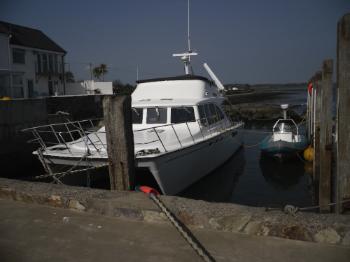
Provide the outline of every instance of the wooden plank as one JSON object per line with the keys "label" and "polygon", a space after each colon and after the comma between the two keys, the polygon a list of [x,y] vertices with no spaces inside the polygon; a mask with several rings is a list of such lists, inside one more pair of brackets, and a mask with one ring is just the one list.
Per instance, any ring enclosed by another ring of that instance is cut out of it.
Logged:
{"label": "wooden plank", "polygon": [[106,130],[107,147],[109,166],[109,173],[111,190],[129,190],[134,188],[134,146],[132,126],[131,100],[131,96],[105,96],[103,102],[104,118]]}
{"label": "wooden plank", "polygon": [[321,101],[320,124],[320,161],[319,196],[319,203],[321,212],[330,212],[331,208],[329,205],[331,201],[331,175],[332,143],[332,97],[333,88],[332,84],[333,64],[333,60],[326,60],[323,64],[322,76],[321,85]]}
{"label": "wooden plank", "polygon": [[322,100],[321,99],[321,82],[322,74],[319,70],[315,75],[314,82],[314,133],[314,137],[313,141],[314,145],[314,157],[313,166],[314,178],[316,182],[319,182],[320,172],[320,124],[321,104]]}
{"label": "wooden plank", "polygon": [[337,81],[338,89],[337,112],[337,191],[337,205],[336,209],[338,213],[343,212],[343,205],[339,202],[345,199],[350,199],[350,105],[350,31],[350,13],[345,15],[344,15],[338,23],[337,46]]}

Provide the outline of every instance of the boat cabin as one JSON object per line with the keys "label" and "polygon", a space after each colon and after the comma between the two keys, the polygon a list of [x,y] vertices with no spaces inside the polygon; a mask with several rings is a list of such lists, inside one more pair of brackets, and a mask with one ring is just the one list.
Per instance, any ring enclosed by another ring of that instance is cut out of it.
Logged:
{"label": "boat cabin", "polygon": [[162,125],[201,121],[202,126],[211,125],[221,120],[225,119],[225,115],[222,110],[221,105],[223,99],[214,84],[205,77],[190,75],[183,76],[163,78],[144,80],[138,81],[138,85],[132,95],[132,109],[134,129],[144,128],[149,127]]}

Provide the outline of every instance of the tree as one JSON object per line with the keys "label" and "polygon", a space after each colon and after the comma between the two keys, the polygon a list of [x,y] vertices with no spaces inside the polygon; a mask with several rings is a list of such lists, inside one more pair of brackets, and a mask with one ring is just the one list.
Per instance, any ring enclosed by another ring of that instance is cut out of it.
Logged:
{"label": "tree", "polygon": [[102,81],[104,81],[104,75],[108,73],[107,65],[105,64],[101,64],[98,66],[93,68],[93,73],[94,77],[98,79],[99,81],[101,78],[102,75]]}
{"label": "tree", "polygon": [[131,95],[131,93],[135,90],[135,86],[128,84],[123,84],[120,80],[117,80],[113,81],[113,92],[114,94],[123,95]]}
{"label": "tree", "polygon": [[66,71],[65,74],[65,79],[67,83],[74,83],[75,81],[73,73],[70,71]]}

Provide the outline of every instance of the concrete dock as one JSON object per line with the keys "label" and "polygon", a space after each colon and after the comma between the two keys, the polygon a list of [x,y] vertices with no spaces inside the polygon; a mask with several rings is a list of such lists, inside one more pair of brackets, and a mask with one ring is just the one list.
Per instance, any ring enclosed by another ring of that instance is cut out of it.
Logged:
{"label": "concrete dock", "polygon": [[[1,261],[137,261],[141,260],[146,261],[201,261],[199,256],[164,217],[151,200],[141,193],[110,191],[0,179],[0,249]],[[229,204],[218,204],[175,197],[161,196],[162,200],[169,208],[185,225],[189,227],[194,235],[217,261],[348,261],[350,256],[350,215],[341,215],[304,213],[293,216],[277,212],[266,212],[259,208],[253,208]]]}
{"label": "concrete dock", "polygon": [[[34,204],[26,204],[21,202],[8,200],[0,200],[0,250],[3,262],[12,261],[146,261],[202,261],[173,227],[169,223],[164,224],[150,223],[110,217]],[[309,243],[310,242],[281,239],[273,237],[266,237],[252,236],[240,233],[221,232],[195,229],[194,234],[218,261],[314,261],[348,261],[350,254],[350,249],[343,246]]]}

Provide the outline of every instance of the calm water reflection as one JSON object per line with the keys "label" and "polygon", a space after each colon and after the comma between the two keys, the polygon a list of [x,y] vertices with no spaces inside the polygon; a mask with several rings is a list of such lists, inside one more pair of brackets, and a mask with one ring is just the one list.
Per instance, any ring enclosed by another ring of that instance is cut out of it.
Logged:
{"label": "calm water reflection", "polygon": [[[218,202],[230,202],[247,205],[256,206],[282,206],[286,204],[290,204],[300,206],[308,206],[313,204],[313,191],[312,180],[309,174],[305,172],[304,163],[300,158],[296,157],[283,162],[262,156],[260,151],[259,146],[253,146],[258,144],[270,133],[273,123],[260,123],[260,125],[249,125],[249,122],[244,131],[244,139],[245,147],[222,166],[200,181],[188,188],[181,196]],[[306,100],[306,94],[305,90],[294,90],[282,97],[281,96],[275,101],[270,100],[267,102],[279,104],[283,103],[296,104],[305,104]],[[300,106],[299,110],[303,111],[303,106]]]}

